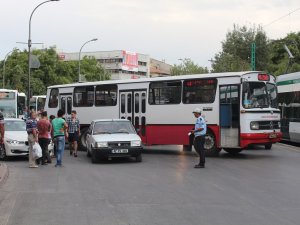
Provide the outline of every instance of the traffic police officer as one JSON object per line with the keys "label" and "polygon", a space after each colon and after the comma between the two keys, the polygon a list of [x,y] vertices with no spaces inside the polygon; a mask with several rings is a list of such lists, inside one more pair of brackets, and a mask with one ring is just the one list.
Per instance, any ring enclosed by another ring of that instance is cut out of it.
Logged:
{"label": "traffic police officer", "polygon": [[194,116],[197,118],[196,121],[194,130],[191,131],[192,134],[194,134],[194,147],[196,151],[199,155],[199,164],[195,165],[195,168],[205,168],[205,149],[204,151],[205,136],[207,128],[206,123],[204,119],[201,115],[201,111],[199,108],[195,108],[193,112]]}

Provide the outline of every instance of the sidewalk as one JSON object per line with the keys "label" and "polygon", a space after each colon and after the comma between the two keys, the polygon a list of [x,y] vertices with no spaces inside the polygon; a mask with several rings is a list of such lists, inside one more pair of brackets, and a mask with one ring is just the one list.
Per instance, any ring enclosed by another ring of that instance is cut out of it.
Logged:
{"label": "sidewalk", "polygon": [[0,165],[0,188],[2,184],[4,184],[5,181],[8,176],[8,169],[6,164],[1,162]]}

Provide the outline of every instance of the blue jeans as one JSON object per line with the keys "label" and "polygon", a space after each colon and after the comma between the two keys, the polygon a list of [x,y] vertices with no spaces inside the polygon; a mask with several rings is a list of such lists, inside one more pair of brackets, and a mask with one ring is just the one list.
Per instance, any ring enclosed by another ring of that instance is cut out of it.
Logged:
{"label": "blue jeans", "polygon": [[65,146],[65,136],[59,136],[55,138],[56,145],[57,155],[57,161],[56,165],[62,165],[62,157],[64,152]]}

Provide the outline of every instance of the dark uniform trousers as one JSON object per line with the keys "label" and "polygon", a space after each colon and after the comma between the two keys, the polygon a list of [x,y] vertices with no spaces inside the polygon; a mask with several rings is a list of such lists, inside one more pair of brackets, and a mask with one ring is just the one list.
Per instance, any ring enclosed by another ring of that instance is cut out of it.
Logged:
{"label": "dark uniform trousers", "polygon": [[194,147],[196,151],[199,155],[200,158],[199,165],[205,165],[205,152],[204,147],[205,139],[205,135],[201,135],[203,136],[198,136],[194,138]]}

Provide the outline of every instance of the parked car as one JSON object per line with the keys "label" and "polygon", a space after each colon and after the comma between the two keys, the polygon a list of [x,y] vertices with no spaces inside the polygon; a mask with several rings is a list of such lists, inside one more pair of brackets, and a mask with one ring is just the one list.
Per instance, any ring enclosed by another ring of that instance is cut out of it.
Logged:
{"label": "parked car", "polygon": [[[29,146],[28,145],[28,135],[26,131],[26,124],[24,120],[15,118],[4,118],[5,128],[4,143],[3,147],[0,147],[0,160],[5,160],[7,157],[12,156],[24,156],[28,155],[29,151],[28,150]],[[51,142],[49,145],[49,152],[53,151],[53,146]]]}
{"label": "parked car", "polygon": [[142,149],[141,140],[130,121],[125,119],[102,119],[100,120],[93,120],[87,132],[87,155],[91,157],[92,163],[96,163],[100,160],[117,157],[135,157],[137,162],[142,162]]}
{"label": "parked car", "polygon": [[27,138],[26,125],[23,119],[16,119],[10,118],[4,120],[5,124],[4,146],[3,147],[5,148],[0,148],[0,159],[3,160],[8,156],[17,156],[28,155],[28,142]]}

